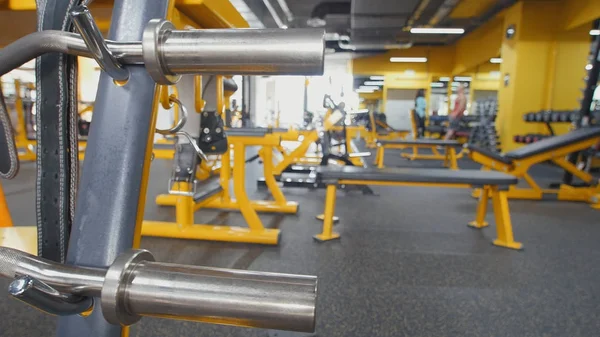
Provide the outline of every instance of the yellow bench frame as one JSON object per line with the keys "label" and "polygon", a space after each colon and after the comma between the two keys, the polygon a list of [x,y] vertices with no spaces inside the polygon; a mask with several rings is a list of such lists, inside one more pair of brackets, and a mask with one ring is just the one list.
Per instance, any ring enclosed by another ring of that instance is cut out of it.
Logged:
{"label": "yellow bench frame", "polygon": [[[384,168],[384,157],[385,149],[404,149],[411,148],[413,153],[401,153],[400,155],[404,158],[411,160],[443,160],[443,166],[454,170],[458,170],[457,160],[458,156],[455,149],[456,145],[441,145],[419,144],[392,144],[388,143],[384,144],[377,142],[377,150],[374,164],[379,168]],[[417,151],[421,148],[429,148],[432,152],[432,154],[422,154]],[[441,146],[445,147],[445,154],[440,154],[436,146]]]}
{"label": "yellow bench frame", "polygon": [[[193,189],[192,184],[182,182],[176,183],[175,189],[185,193],[179,194],[163,194],[156,197],[156,204],[163,206],[176,206],[176,222],[154,221],[143,221],[142,235],[164,237],[203,240],[252,243],[275,245],[279,242],[280,230],[265,228],[256,212],[296,214],[298,209],[298,203],[287,201],[280,189],[273,175],[272,158],[272,149],[263,151],[261,155],[263,157],[266,183],[273,197],[274,201],[250,200],[245,189],[245,155],[247,146],[257,146],[274,147],[279,145],[281,139],[273,134],[268,134],[263,137],[228,136],[228,141],[233,151],[233,167],[231,167],[229,150],[221,156],[220,179],[221,191],[203,201],[195,202],[191,193]],[[194,212],[202,208],[209,209],[220,209],[240,211],[248,227],[220,226],[209,224],[194,224]],[[233,178],[234,192],[237,199],[232,199],[230,192],[231,175]]]}
{"label": "yellow bench frame", "polygon": [[[469,155],[472,160],[482,165],[482,170],[494,170],[513,175],[520,180],[523,179],[529,186],[529,188],[520,188],[514,185],[510,187],[507,193],[507,197],[514,199],[543,200],[545,194],[554,194],[561,201],[574,201],[590,203],[593,208],[600,209],[600,185],[594,177],[588,173],[580,170],[565,158],[570,154],[585,150],[598,143],[598,137],[590,139],[558,148],[523,159],[515,159],[510,165],[475,151],[469,151]],[[577,187],[561,184],[558,189],[547,189],[540,187],[527,171],[533,166],[548,161],[550,161],[567,171],[583,181],[590,184],[596,182],[596,185],[588,187]],[[481,193],[480,188],[473,191],[473,197],[478,197]]]}
{"label": "yellow bench frame", "polygon": [[[522,249],[523,245],[519,242],[514,241],[512,225],[507,197],[507,191],[499,189],[496,185],[487,185],[482,188],[490,193],[483,193],[479,200],[476,212],[475,220],[467,224],[471,227],[479,229],[487,227],[488,223],[485,220],[489,199],[492,198],[493,209],[495,217],[497,237],[492,243],[496,246],[513,249]],[[471,184],[450,184],[426,183],[375,181],[349,180],[339,179],[336,184],[327,184],[323,219],[323,223],[322,232],[314,237],[317,241],[327,241],[340,238],[340,234],[333,231],[334,218],[336,199],[337,185],[368,185],[391,186],[413,186],[434,187],[457,188],[472,188]]]}

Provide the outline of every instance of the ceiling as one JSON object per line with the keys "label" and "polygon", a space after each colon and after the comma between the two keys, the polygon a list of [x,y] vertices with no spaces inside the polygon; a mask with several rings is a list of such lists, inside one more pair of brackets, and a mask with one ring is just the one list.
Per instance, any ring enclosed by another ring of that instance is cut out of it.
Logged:
{"label": "ceiling", "polygon": [[518,0],[330,0],[230,0],[246,16],[251,15],[251,26],[258,28],[266,27],[273,28],[295,28],[324,27],[327,32],[327,47],[338,52],[368,52],[407,48],[416,45],[444,45],[453,43],[463,35],[425,34],[410,34],[410,27],[464,28],[466,34],[481,25],[503,9],[515,3]]}

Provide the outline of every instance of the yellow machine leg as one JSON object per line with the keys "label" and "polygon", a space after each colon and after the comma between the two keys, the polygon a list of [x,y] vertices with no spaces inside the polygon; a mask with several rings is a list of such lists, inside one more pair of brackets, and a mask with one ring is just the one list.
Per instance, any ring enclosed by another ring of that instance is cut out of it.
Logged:
{"label": "yellow machine leg", "polygon": [[[175,200],[176,212],[176,222],[152,221],[144,221],[142,228],[142,235],[147,236],[165,237],[187,239],[218,241],[251,243],[275,245],[279,242],[279,229],[264,229],[258,218],[258,224],[247,221],[250,228],[204,224],[194,224],[194,214],[196,206],[192,196],[186,195],[162,195],[165,200]],[[188,183],[179,183],[178,189],[182,191],[190,191],[192,186]],[[248,220],[245,213],[244,218]]]}
{"label": "yellow machine leg", "polygon": [[13,225],[11,216],[9,210],[1,184],[0,185],[0,227],[12,227]]}
{"label": "yellow machine leg", "polygon": [[333,232],[333,221],[335,209],[336,198],[336,194],[337,186],[333,184],[327,186],[325,202],[324,217],[322,233],[314,236],[314,239],[321,241],[325,241],[337,239],[341,236],[337,233]]}
{"label": "yellow machine leg", "polygon": [[377,149],[376,158],[376,164],[378,168],[383,168],[384,166],[384,154],[385,150],[383,146],[379,146]]}
{"label": "yellow machine leg", "polygon": [[591,202],[590,207],[594,208],[592,209],[596,209],[600,210],[600,194],[597,194],[591,197]]}
{"label": "yellow machine leg", "polygon": [[263,226],[261,221],[256,212],[253,208],[246,193],[245,186],[245,145],[241,142],[234,144],[234,174],[233,179],[235,196],[241,212],[249,227],[251,232],[255,233],[257,235],[265,235],[270,236],[275,239],[275,244],[277,243],[279,235],[279,229],[265,229]]}
{"label": "yellow machine leg", "polygon": [[[273,169],[273,149],[269,147],[265,147],[259,153],[263,158],[263,165],[265,182],[274,200],[274,203],[267,202],[264,204],[268,207],[271,203],[273,209],[282,213],[297,213],[298,207],[298,202],[288,202],[278,185],[275,179]],[[257,202],[253,202],[253,207],[259,206]]]}
{"label": "yellow machine leg", "polygon": [[453,170],[458,170],[457,159],[456,149],[454,147],[451,147],[447,148],[447,153],[449,164],[449,168]]}
{"label": "yellow machine leg", "polygon": [[488,224],[485,220],[489,198],[488,188],[485,188],[485,193],[481,193],[479,197],[479,202],[477,208],[476,217],[475,221],[470,222],[468,225],[474,228],[483,228],[488,226]]}
{"label": "yellow machine leg", "polygon": [[492,187],[492,196],[497,232],[497,239],[493,241],[494,245],[514,249],[522,249],[523,245],[521,243],[514,241],[513,232],[509,209],[508,205],[507,192],[499,190],[497,187]]}

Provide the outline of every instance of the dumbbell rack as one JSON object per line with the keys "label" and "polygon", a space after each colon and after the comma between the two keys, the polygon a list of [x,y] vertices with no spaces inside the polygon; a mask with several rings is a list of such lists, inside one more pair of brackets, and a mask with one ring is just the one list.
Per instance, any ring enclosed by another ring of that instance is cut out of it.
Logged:
{"label": "dumbbell rack", "polygon": [[528,123],[545,123],[548,132],[544,134],[535,134],[515,135],[513,139],[517,143],[528,144],[536,142],[546,138],[554,136],[555,134],[552,124],[557,123],[572,123],[579,119],[579,115],[578,111],[568,110],[544,110],[540,111],[527,113],[523,115],[523,120]]}
{"label": "dumbbell rack", "polygon": [[475,114],[479,119],[479,123],[471,130],[471,134],[469,138],[469,143],[477,145],[486,148],[495,152],[499,152],[500,144],[498,135],[496,131],[495,124],[498,108],[498,103],[496,99],[487,99],[485,100],[477,101],[476,114]]}

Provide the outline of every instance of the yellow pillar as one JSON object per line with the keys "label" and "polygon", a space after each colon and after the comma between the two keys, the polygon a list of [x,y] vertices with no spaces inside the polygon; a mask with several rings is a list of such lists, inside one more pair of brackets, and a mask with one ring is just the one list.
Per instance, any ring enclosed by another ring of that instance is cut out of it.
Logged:
{"label": "yellow pillar", "polygon": [[[532,133],[545,133],[545,126],[540,123],[525,123],[522,118],[523,114],[548,109],[578,109],[579,88],[583,86],[581,80],[585,75],[584,69],[590,44],[589,29],[577,28],[571,31],[563,30],[561,11],[565,5],[563,2],[539,1],[530,2],[519,2],[507,10],[504,19],[504,32],[501,50],[503,62],[500,68],[502,79],[498,94],[499,102],[499,111],[496,125],[498,130],[503,151],[510,151],[522,145],[513,141],[513,135]],[[507,32],[510,28],[514,28],[513,36],[509,37]],[[563,132],[567,132],[565,127],[558,127]]]}
{"label": "yellow pillar", "polygon": [[4,194],[1,184],[0,185],[0,227],[12,227],[13,225],[12,221],[8,207]]}

